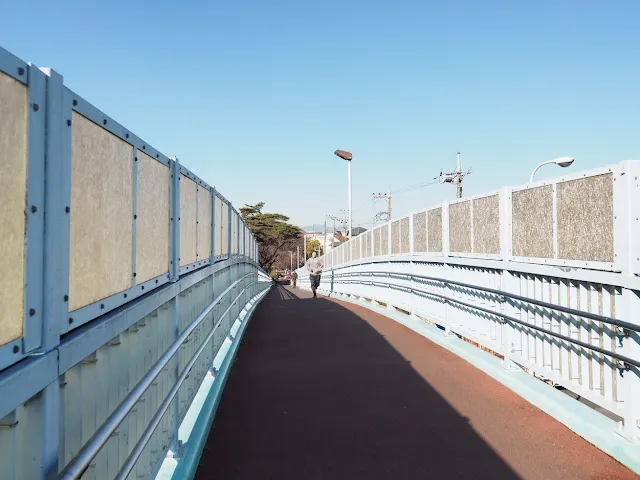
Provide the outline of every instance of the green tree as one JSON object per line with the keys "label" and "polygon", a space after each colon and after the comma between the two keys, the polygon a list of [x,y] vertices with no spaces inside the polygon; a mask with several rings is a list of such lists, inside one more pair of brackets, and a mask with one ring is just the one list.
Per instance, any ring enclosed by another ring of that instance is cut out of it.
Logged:
{"label": "green tree", "polygon": [[307,242],[306,246],[306,250],[307,258],[312,256],[311,255],[313,251],[314,251],[318,252],[318,256],[324,255],[323,254],[323,250],[320,241],[316,239]]}
{"label": "green tree", "polygon": [[255,236],[258,243],[259,259],[259,264],[265,271],[270,272],[274,264],[282,255],[285,250],[295,249],[295,245],[299,245],[301,241],[303,233],[299,227],[288,223],[289,217],[278,213],[263,213],[264,202],[260,202],[254,205],[246,205],[240,209],[241,215],[247,225]]}

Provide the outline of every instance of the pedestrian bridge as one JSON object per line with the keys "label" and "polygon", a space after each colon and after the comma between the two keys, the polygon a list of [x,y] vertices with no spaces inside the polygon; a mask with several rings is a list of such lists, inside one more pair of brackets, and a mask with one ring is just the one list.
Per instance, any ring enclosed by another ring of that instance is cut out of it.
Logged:
{"label": "pedestrian bridge", "polygon": [[0,48],[0,252],[0,479],[81,478],[477,478],[633,478],[640,470],[640,161],[627,161],[526,186],[512,187],[418,211],[358,236],[327,254],[318,299],[309,299],[307,272],[299,270],[301,290],[275,287],[257,263],[259,245],[230,201],[206,180],[160,152],[67,87],[58,72],[26,63]]}

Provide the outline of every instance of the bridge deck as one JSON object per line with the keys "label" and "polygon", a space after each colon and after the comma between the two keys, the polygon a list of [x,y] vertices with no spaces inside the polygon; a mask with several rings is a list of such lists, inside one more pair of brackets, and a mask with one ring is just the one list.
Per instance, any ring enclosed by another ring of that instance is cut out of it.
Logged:
{"label": "bridge deck", "polygon": [[535,407],[465,361],[397,323],[362,307],[327,299],[311,299],[307,292],[274,287],[259,307],[247,331],[221,401],[214,424],[201,459],[197,477],[209,479],[405,479],[443,478],[542,479],[631,479],[637,476]]}

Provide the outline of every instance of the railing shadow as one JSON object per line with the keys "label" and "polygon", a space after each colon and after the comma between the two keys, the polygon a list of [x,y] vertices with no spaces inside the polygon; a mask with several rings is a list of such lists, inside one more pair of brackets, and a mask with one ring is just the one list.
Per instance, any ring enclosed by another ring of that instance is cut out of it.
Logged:
{"label": "railing shadow", "polygon": [[474,430],[466,418],[457,413],[379,333],[359,316],[335,302],[321,298],[312,299],[307,292],[274,287],[259,307],[245,335],[225,390],[195,478],[245,479],[263,478],[284,479],[374,479],[475,478],[514,479],[519,477]]}

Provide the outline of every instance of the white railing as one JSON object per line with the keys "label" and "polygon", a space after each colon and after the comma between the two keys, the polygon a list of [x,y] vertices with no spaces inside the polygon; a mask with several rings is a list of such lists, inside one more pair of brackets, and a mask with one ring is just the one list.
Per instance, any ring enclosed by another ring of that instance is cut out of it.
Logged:
{"label": "white railing", "polygon": [[[640,162],[628,161],[613,166],[523,187],[505,188],[491,194],[451,202],[395,220],[359,236],[329,252],[324,259],[325,268],[320,287],[322,293],[345,296],[373,305],[384,305],[438,325],[446,335],[458,335],[500,355],[506,369],[523,368],[560,385],[616,415],[620,420],[618,432],[632,442],[640,442],[640,323],[636,314],[640,311],[640,220]],[[305,268],[299,271],[301,286],[309,285]]]}

